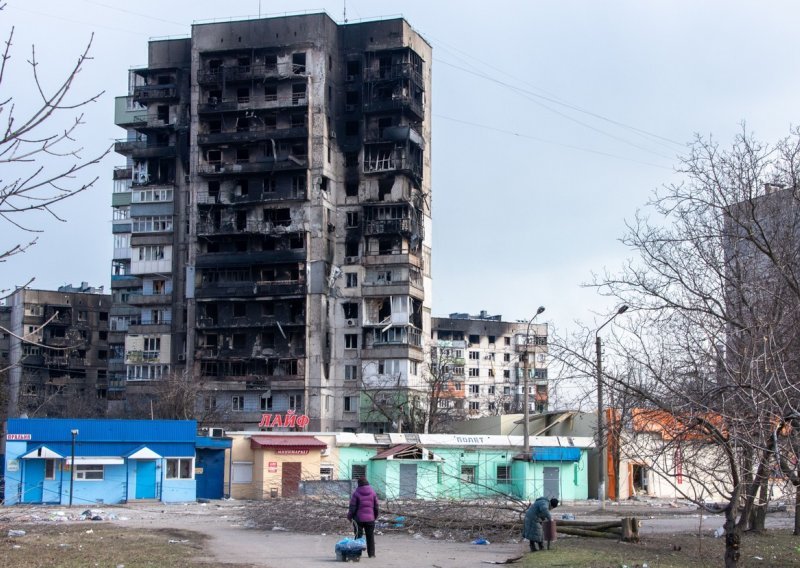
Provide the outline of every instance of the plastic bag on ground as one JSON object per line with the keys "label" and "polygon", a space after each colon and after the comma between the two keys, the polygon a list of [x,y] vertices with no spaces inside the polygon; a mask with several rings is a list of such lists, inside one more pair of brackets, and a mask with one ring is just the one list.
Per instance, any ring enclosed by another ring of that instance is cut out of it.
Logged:
{"label": "plastic bag on ground", "polygon": [[336,543],[335,548],[335,552],[344,552],[361,551],[366,549],[366,542],[365,537],[357,538],[351,538],[347,537]]}

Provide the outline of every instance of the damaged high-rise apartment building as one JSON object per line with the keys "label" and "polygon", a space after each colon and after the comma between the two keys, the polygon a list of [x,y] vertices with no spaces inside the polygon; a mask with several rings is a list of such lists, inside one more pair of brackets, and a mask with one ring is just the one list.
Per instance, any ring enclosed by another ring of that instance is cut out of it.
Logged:
{"label": "damaged high-rise apartment building", "polygon": [[207,411],[217,425],[255,428],[262,414],[293,411],[310,416],[313,430],[384,430],[389,419],[370,412],[365,390],[385,388],[397,393],[422,388],[423,338],[430,336],[430,135],[431,47],[403,18],[339,25],[324,13],[193,25],[190,39],[151,40],[147,66],[130,71],[130,94],[117,100],[116,123],[128,132],[115,149],[127,158],[126,166],[115,169],[111,331],[110,396],[123,406],[150,384],[185,372],[198,389],[198,411]]}

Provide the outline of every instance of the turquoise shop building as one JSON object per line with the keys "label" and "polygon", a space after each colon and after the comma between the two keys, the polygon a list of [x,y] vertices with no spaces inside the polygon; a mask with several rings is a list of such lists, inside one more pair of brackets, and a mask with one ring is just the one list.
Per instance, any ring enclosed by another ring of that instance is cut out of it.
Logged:
{"label": "turquoise shop building", "polygon": [[51,419],[9,419],[6,424],[5,457],[5,504],[32,503],[46,503],[81,506],[120,503],[138,500],[170,502],[195,501],[197,494],[195,471],[195,451],[197,436],[196,421],[158,420]]}
{"label": "turquoise shop building", "polygon": [[522,436],[426,434],[387,434],[381,435],[341,433],[336,435],[339,479],[367,477],[382,499],[478,499],[504,496],[532,500],[540,496],[555,497],[566,501],[587,499],[589,491],[587,460],[589,449],[594,448],[594,441],[588,437],[538,436],[530,438],[531,454],[523,453],[524,441]]}

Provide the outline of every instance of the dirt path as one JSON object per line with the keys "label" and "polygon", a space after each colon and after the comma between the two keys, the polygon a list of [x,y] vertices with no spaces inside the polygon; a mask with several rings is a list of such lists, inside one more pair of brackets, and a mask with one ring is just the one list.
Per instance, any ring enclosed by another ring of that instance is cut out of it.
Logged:
{"label": "dirt path", "polygon": [[[227,563],[249,564],[260,567],[279,568],[292,565],[310,568],[328,566],[335,561],[334,546],[339,539],[349,535],[344,525],[340,534],[305,534],[280,531],[264,531],[248,527],[243,515],[246,505],[238,505],[234,502],[217,502],[207,505],[192,504],[182,505],[131,505],[114,508],[115,523],[124,526],[147,528],[171,527],[200,532],[209,536],[208,549],[213,556],[214,562],[220,565]],[[392,534],[388,535],[376,535],[376,559],[369,559],[364,555],[361,562],[377,567],[398,568],[436,567],[445,568],[461,568],[465,566],[486,566],[483,561],[499,561],[523,554],[527,548],[527,542],[507,544],[473,545],[469,543],[430,540],[409,535]]]}
{"label": "dirt path", "polygon": [[[287,532],[283,530],[263,530],[254,528],[247,519],[250,508],[268,506],[258,502],[216,501],[209,503],[166,504],[156,503],[140,503],[107,507],[97,510],[105,521],[121,527],[146,528],[174,528],[197,532],[209,536],[204,546],[213,565],[235,564],[269,568],[281,568],[290,565],[312,568],[329,565],[335,561],[334,546],[339,539],[349,535],[349,528],[343,518],[341,530],[336,534]],[[501,561],[524,554],[527,550],[527,542],[474,545],[470,543],[429,539],[416,535],[393,533],[376,536],[377,559],[361,558],[368,565],[392,568],[464,568],[474,566],[488,566],[483,561]],[[708,536],[723,523],[719,515],[704,516],[689,510],[658,515],[648,515],[648,509],[627,509],[623,511],[608,511],[603,515],[586,508],[566,506],[559,513],[572,513],[586,520],[635,515],[642,520],[641,534],[696,534],[699,529]],[[82,510],[53,507],[13,507],[2,510],[6,517],[22,522],[79,521]],[[792,527],[792,516],[786,512],[768,516],[768,528]]]}

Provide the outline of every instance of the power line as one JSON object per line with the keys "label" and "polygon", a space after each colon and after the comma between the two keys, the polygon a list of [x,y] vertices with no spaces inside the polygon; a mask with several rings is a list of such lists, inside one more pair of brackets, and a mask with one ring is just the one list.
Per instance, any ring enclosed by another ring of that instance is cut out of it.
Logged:
{"label": "power line", "polygon": [[509,130],[446,116],[435,113],[435,117],[440,118],[454,122],[468,125],[518,137],[532,140],[547,144],[550,144],[580,151],[613,158],[658,168],[670,170],[673,168],[632,158],[626,157],[588,148],[558,142],[537,137]]}

